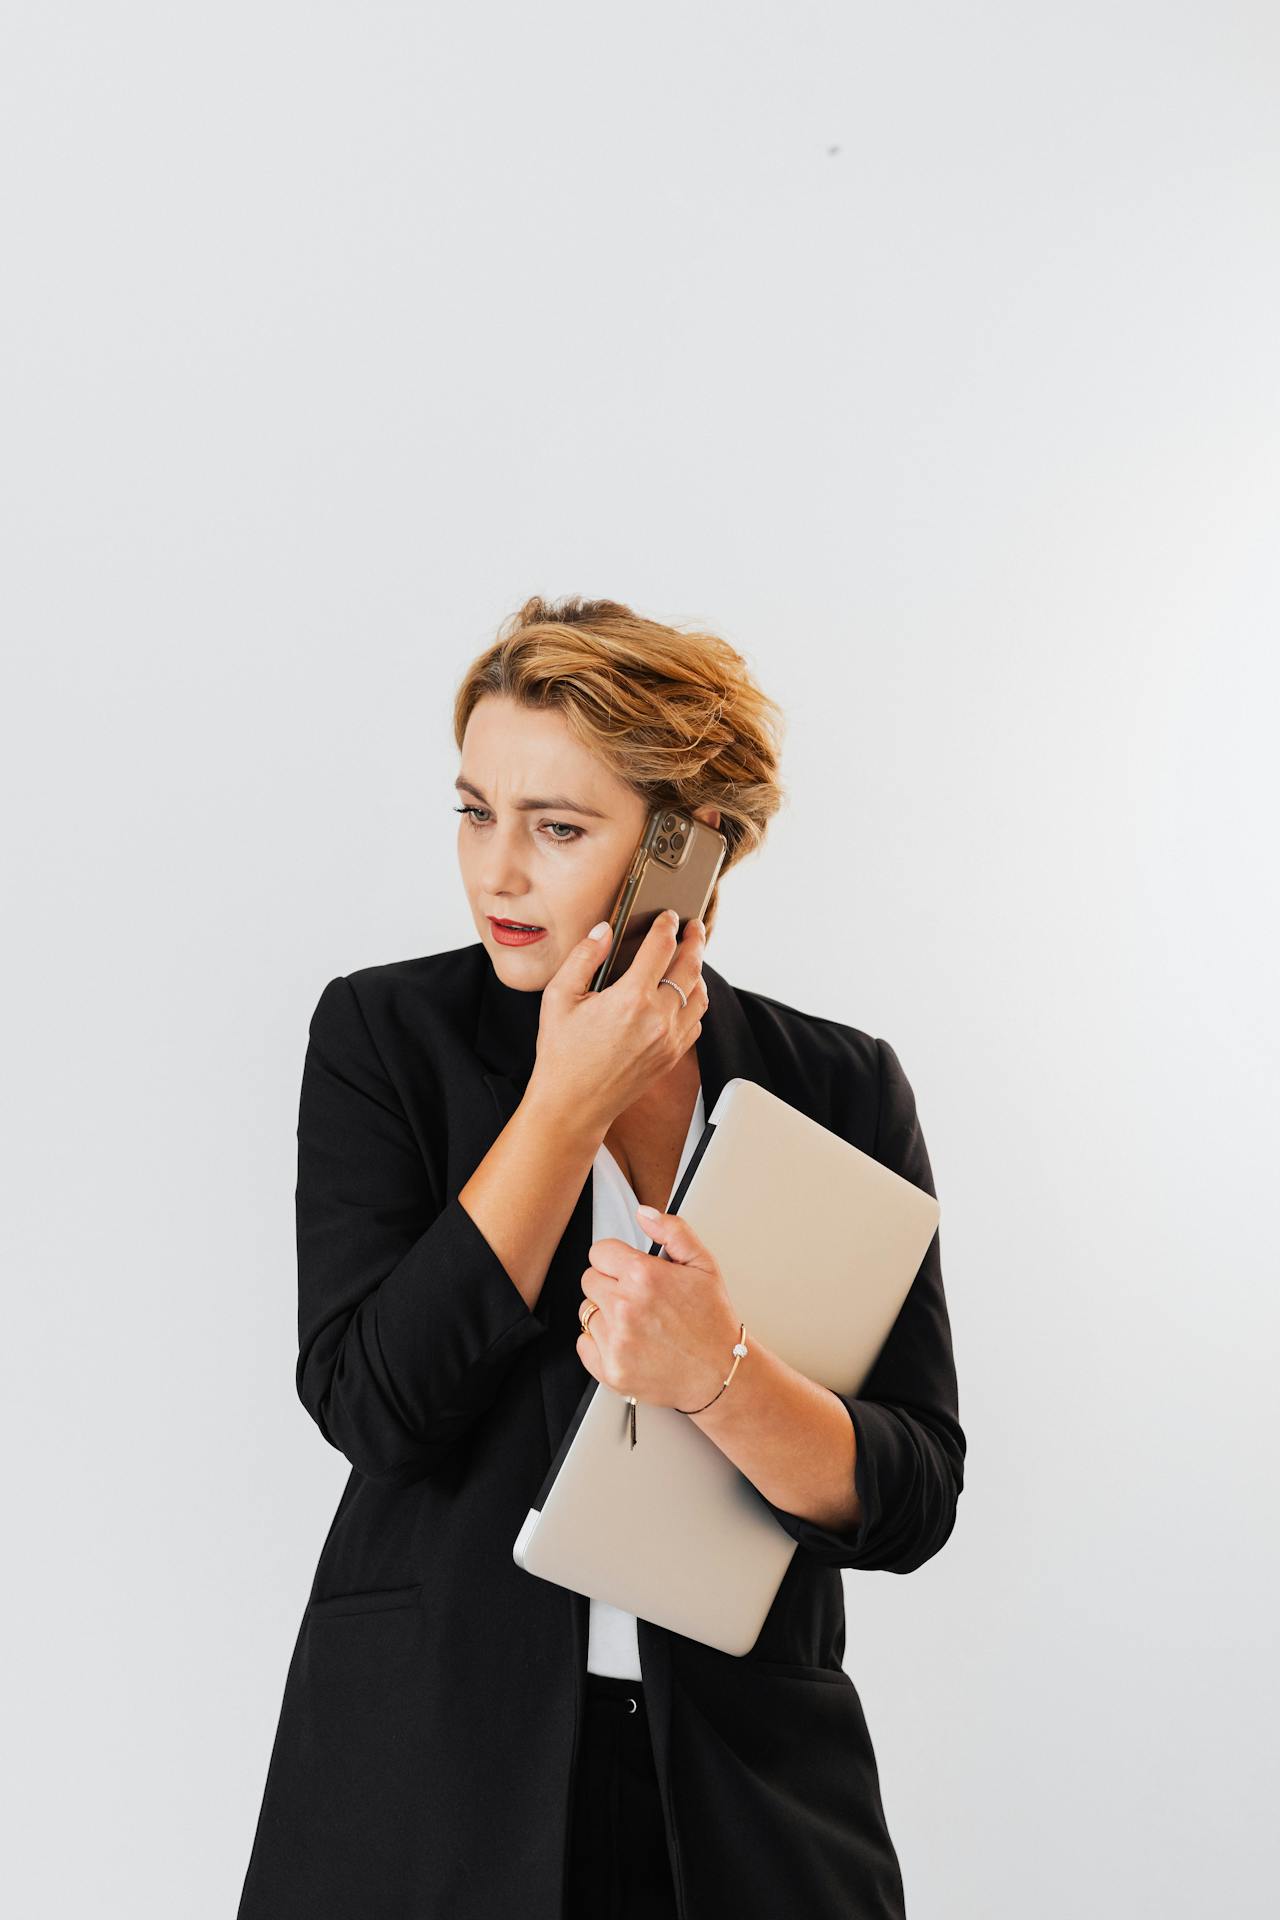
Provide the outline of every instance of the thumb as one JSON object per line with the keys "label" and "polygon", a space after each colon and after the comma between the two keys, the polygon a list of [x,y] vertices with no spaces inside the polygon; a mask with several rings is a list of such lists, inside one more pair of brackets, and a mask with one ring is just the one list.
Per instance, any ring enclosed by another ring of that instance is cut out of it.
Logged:
{"label": "thumb", "polygon": [[635,1209],[642,1228],[655,1241],[661,1244],[669,1260],[707,1271],[714,1271],[716,1263],[704,1245],[685,1220],[680,1215],[663,1213],[642,1205]]}
{"label": "thumb", "polygon": [[611,943],[612,931],[607,921],[601,921],[587,936],[570,949],[551,983],[576,995],[585,994],[593,977],[607,954]]}

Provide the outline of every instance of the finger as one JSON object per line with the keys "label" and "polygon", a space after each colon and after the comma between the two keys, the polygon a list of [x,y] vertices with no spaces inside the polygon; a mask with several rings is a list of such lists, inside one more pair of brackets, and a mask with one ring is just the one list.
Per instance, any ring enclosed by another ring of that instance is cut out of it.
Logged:
{"label": "finger", "polygon": [[662,1213],[655,1209],[639,1206],[635,1209],[642,1229],[663,1247],[668,1259],[709,1271],[714,1270],[716,1264],[708,1249],[684,1219],[679,1215]]}
{"label": "finger", "polygon": [[583,1278],[584,1292],[588,1290],[589,1279],[603,1276],[615,1280],[619,1279],[635,1265],[637,1250],[634,1246],[617,1238],[603,1238],[589,1245],[588,1254],[591,1266]]}
{"label": "finger", "polygon": [[669,970],[678,942],[678,916],[673,908],[658,914],[647,931],[628,970],[628,975],[634,977],[637,984],[655,988],[663,973]]}
{"label": "finger", "polygon": [[612,937],[612,929],[607,921],[603,921],[569,951],[553,978],[548,984],[548,988],[563,986],[573,994],[585,994],[589,989],[590,982],[609,950]]}
{"label": "finger", "polygon": [[701,920],[691,920],[686,923],[675,957],[665,970],[666,975],[677,982],[690,1002],[706,993],[702,972],[702,964],[706,941],[705,929]]}

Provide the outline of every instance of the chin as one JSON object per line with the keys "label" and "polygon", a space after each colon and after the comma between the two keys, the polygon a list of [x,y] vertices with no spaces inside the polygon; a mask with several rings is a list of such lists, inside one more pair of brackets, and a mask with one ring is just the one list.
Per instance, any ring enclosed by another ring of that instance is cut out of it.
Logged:
{"label": "chin", "polygon": [[532,950],[503,948],[495,941],[488,940],[484,942],[495,971],[502,983],[513,988],[540,991],[556,970],[554,965],[548,965],[542,954],[535,959]]}

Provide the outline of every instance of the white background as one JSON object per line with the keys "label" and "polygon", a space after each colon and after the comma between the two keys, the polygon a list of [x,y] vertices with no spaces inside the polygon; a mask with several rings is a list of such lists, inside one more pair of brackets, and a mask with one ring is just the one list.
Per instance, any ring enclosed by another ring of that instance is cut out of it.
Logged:
{"label": "white background", "polygon": [[708,959],[733,981],[889,1038],[914,1085],[934,1166],[969,1462],[955,1535],[914,1577],[847,1575],[850,1669],[863,1695],[913,1920],[1270,1913],[1277,1873],[1275,1022],[1280,27],[1264,4],[650,5],[8,4],[0,16],[5,697],[5,1323],[7,1890],[15,1912],[228,1920],[240,1896],[289,1654],[345,1469],[294,1398],[294,1123],[308,1015],[332,975],[474,938],[454,859],[452,695],[466,664],[530,592],[599,594],[726,633],[787,712],[786,804],[761,855],[728,877]]}

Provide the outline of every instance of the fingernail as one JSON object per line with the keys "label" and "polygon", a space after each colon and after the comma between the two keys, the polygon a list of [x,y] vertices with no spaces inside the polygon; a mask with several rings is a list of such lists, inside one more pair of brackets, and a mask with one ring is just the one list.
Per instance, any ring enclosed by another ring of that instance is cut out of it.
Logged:
{"label": "fingernail", "polygon": [[592,928],[588,937],[594,940],[602,938],[609,930],[609,923],[606,921],[602,921]]}
{"label": "fingernail", "polygon": [[663,911],[672,921],[678,924],[679,918],[678,910],[673,908],[669,908]]}
{"label": "fingernail", "polygon": [[637,1206],[636,1210],[638,1215],[644,1218],[656,1221],[661,1218],[660,1211],[648,1205],[642,1204]]}

